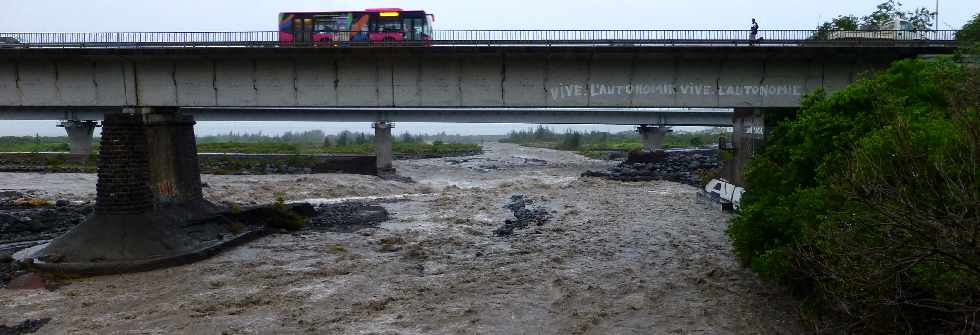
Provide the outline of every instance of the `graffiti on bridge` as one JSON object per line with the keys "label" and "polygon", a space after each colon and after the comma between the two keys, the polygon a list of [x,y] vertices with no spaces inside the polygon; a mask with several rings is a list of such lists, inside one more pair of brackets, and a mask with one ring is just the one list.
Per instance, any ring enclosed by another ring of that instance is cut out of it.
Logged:
{"label": "graffiti on bridge", "polygon": [[553,100],[580,97],[602,97],[607,96],[618,97],[641,96],[671,96],[675,95],[698,96],[791,96],[799,97],[803,95],[802,85],[789,84],[773,85],[706,85],[698,83],[691,83],[678,85],[669,83],[662,84],[594,84],[590,85],[576,84],[560,84],[556,87],[549,88],[548,90]]}

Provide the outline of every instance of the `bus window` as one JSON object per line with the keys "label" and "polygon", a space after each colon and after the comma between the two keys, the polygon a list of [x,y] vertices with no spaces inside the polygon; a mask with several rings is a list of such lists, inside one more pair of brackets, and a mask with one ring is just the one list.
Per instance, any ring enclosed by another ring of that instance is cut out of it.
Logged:
{"label": "bus window", "polygon": [[424,23],[423,19],[419,18],[405,18],[403,21],[403,26],[406,40],[422,40],[422,36],[424,27]]}
{"label": "bus window", "polygon": [[303,32],[303,20],[298,18],[293,20],[293,26],[292,24],[294,39],[295,42],[304,42],[307,40]]}
{"label": "bus window", "polygon": [[374,32],[402,32],[402,24],[397,20],[393,20],[381,19],[377,22],[372,30]]}
{"label": "bus window", "polygon": [[313,20],[311,19],[304,19],[303,26],[303,30],[304,42],[310,42],[314,39],[312,39],[313,28]]}

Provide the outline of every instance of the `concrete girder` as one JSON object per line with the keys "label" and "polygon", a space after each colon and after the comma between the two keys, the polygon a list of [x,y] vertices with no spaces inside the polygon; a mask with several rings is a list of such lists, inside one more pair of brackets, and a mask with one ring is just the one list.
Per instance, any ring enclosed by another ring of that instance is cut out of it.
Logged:
{"label": "concrete girder", "polygon": [[461,47],[457,48],[380,48],[304,50],[232,50],[217,48],[160,51],[116,50],[97,57],[84,57],[94,50],[26,50],[16,53],[0,53],[0,107],[110,107],[129,106],[291,108],[353,107],[434,108],[655,107],[759,108],[797,107],[803,94],[820,87],[832,92],[846,86],[863,71],[878,68],[895,60],[934,50],[927,48],[705,48],[701,47],[568,49],[556,47],[490,48]]}
{"label": "concrete girder", "polygon": [[[394,108],[245,108],[208,107],[204,108],[181,108],[181,112],[195,116],[196,121],[288,121],[373,122],[380,119],[396,122],[503,123],[584,124],[619,124],[623,125],[656,124],[675,126],[731,126],[731,111],[722,110],[693,111],[684,109],[672,110],[652,110],[609,108]],[[103,111],[98,109],[75,109],[69,112],[62,109],[47,108],[11,109],[0,108],[0,119],[17,120],[102,119]]]}

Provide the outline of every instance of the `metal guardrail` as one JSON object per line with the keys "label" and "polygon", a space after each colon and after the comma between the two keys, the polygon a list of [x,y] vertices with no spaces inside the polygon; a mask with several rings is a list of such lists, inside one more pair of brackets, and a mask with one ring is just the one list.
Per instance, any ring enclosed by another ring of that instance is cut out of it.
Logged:
{"label": "metal guardrail", "polygon": [[[794,30],[759,30],[754,39],[750,30],[437,30],[432,32],[429,40],[393,41],[353,41],[281,42],[277,31],[223,32],[105,32],[83,33],[0,33],[0,48],[161,48],[184,47],[312,47],[335,46],[366,47],[391,46],[522,45],[634,46],[657,45],[724,46],[768,45],[775,46],[824,45],[859,45],[880,46],[911,45],[954,46],[957,30],[906,31],[840,31]],[[329,32],[322,35],[347,36],[355,32]]]}

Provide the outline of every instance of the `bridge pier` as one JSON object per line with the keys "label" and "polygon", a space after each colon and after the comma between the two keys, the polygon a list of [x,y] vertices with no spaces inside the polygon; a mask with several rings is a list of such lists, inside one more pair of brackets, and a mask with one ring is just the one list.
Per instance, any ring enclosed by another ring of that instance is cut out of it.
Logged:
{"label": "bridge pier", "polygon": [[663,142],[666,134],[672,131],[669,127],[645,125],[639,125],[637,130],[641,137],[641,141],[645,151],[652,152],[663,148]]}
{"label": "bridge pier", "polygon": [[149,185],[154,195],[154,201],[157,208],[163,208],[175,205],[182,205],[203,201],[202,189],[196,147],[196,141],[193,128],[196,123],[191,115],[181,115],[176,109],[169,110],[163,109],[148,109],[141,113],[146,136],[146,143],[148,155],[147,159],[150,167]]}
{"label": "bridge pier", "polygon": [[376,167],[379,175],[391,175],[395,173],[395,170],[393,166],[393,154],[392,150],[393,142],[393,138],[390,129],[394,127],[393,123],[385,121],[377,121],[372,126],[375,132],[374,140],[376,157]]}
{"label": "bridge pier", "polygon": [[94,214],[68,232],[40,248],[30,250],[28,255],[39,269],[93,274],[135,271],[192,261],[206,250],[236,237],[225,220],[218,220],[219,208],[203,199],[197,160],[192,117],[179,114],[177,109],[136,108],[105,115],[98,164],[97,195]]}
{"label": "bridge pier", "polygon": [[732,158],[724,164],[721,174],[724,178],[735,184],[745,186],[745,170],[749,162],[757,152],[763,149],[765,142],[766,113],[774,112],[778,112],[778,109],[743,108],[734,108],[733,121],[732,143],[734,147]]}
{"label": "bridge pier", "polygon": [[97,121],[66,120],[61,122],[57,125],[64,128],[69,138],[70,153],[73,155],[82,155],[89,156],[92,152],[92,142],[94,129],[99,126]]}

